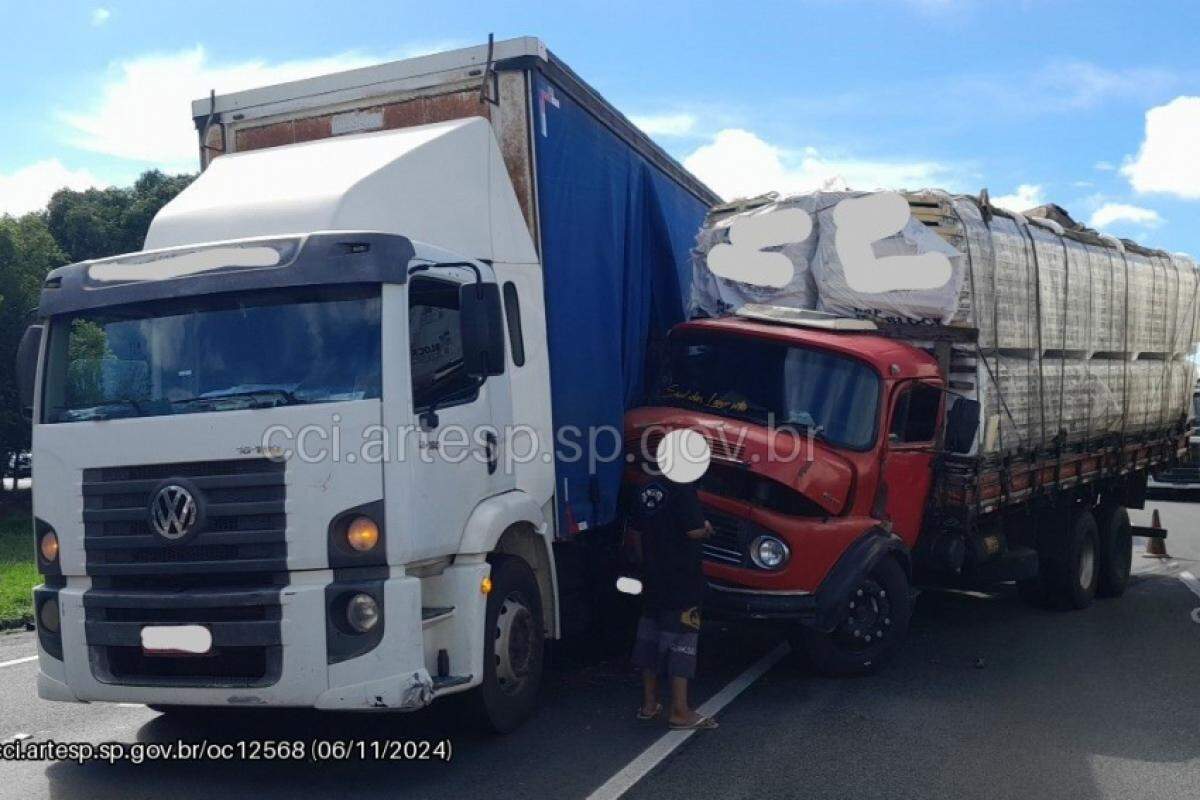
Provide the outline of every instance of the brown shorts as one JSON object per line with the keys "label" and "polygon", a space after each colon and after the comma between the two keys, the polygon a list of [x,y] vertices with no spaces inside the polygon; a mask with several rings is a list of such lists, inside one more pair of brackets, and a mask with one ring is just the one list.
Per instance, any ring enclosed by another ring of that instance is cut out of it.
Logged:
{"label": "brown shorts", "polygon": [[647,611],[640,620],[632,658],[634,666],[670,677],[694,678],[696,670],[700,611],[697,607],[664,611]]}

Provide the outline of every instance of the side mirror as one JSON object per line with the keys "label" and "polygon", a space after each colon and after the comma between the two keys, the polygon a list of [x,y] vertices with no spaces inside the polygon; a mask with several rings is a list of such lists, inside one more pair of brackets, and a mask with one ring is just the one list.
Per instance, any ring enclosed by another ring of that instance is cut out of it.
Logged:
{"label": "side mirror", "polygon": [[497,284],[473,282],[460,287],[460,323],[463,348],[463,362],[467,374],[484,380],[488,376],[503,374],[505,366],[504,343],[504,326],[499,288]]}
{"label": "side mirror", "polygon": [[963,454],[969,453],[973,447],[979,426],[981,409],[978,401],[962,397],[958,397],[950,408],[947,415],[946,426],[945,447],[949,452]]}
{"label": "side mirror", "polygon": [[35,395],[37,369],[42,337],[45,329],[44,324],[33,324],[26,329],[17,348],[15,376],[22,415],[27,420],[31,420]]}
{"label": "side mirror", "polygon": [[423,432],[429,432],[434,430],[440,426],[440,419],[436,412],[435,408],[431,407],[420,414],[418,420],[420,427]]}

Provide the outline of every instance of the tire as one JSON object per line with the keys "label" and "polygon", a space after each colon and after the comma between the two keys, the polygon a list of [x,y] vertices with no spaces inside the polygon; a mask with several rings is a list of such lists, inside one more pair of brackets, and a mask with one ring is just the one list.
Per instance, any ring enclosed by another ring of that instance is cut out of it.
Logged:
{"label": "tire", "polygon": [[[1064,530],[1060,528],[1058,532],[1059,540],[1054,540],[1054,530],[1046,531],[1049,547],[1039,548],[1041,578],[1051,600],[1055,603],[1071,609],[1083,609],[1089,607],[1094,599],[1099,579],[1099,535],[1095,519],[1091,512],[1084,510],[1072,514]],[[1055,515],[1057,519],[1062,520],[1061,515]]]}
{"label": "tire", "polygon": [[907,634],[912,610],[912,599],[908,577],[896,558],[886,557],[879,561],[852,592],[849,613],[832,632],[827,633],[804,627],[794,630],[791,641],[800,651],[811,668],[819,673],[831,676],[863,675],[872,672],[889,660]]}
{"label": "tire", "polygon": [[1131,525],[1127,511],[1122,505],[1101,505],[1096,514],[1099,540],[1098,557],[1098,578],[1097,595],[1101,597],[1114,598],[1123,595],[1128,585],[1131,570],[1133,545]]}
{"label": "tire", "polygon": [[493,556],[491,574],[492,588],[487,598],[484,632],[484,671],[482,683],[471,692],[471,701],[479,719],[487,729],[497,733],[508,733],[521,725],[535,709],[544,666],[544,631],[539,589],[533,572],[523,560],[510,556]]}

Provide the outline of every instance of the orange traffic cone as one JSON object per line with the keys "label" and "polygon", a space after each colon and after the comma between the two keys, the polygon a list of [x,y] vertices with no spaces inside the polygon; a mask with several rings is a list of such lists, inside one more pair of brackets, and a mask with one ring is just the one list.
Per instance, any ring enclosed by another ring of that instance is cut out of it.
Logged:
{"label": "orange traffic cone", "polygon": [[[1165,539],[1161,538],[1148,538],[1144,555],[1146,557],[1169,558],[1165,546]],[[1158,509],[1155,509],[1152,514],[1151,528],[1156,529],[1162,528]]]}

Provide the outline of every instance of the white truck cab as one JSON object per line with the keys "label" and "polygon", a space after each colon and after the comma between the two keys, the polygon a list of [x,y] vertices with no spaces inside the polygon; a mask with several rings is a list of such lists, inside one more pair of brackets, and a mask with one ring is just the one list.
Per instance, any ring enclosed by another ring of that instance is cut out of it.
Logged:
{"label": "white truck cab", "polygon": [[[588,527],[575,521],[565,463],[555,447],[554,415],[600,390],[593,386],[552,389],[552,347],[566,370],[578,360],[570,348],[624,334],[609,319],[586,320],[596,295],[557,311],[574,336],[556,336],[546,298],[591,278],[566,272],[575,257],[684,275],[688,237],[659,238],[650,224],[693,233],[712,197],[532,39],[524,39],[351,73],[212,101],[197,121],[206,148],[216,125],[228,142],[197,180],[154,218],[142,252],[65,266],[46,278],[39,315],[20,352],[33,419],[35,533],[44,585],[36,588],[41,697],[54,700],[136,702],[170,710],[194,706],[305,706],[329,709],[416,709],[442,695],[473,690],[486,723],[504,732],[533,710],[542,670],[543,640],[561,633],[555,547]],[[591,236],[614,238],[611,214],[582,207],[553,222],[536,196],[571,184],[547,162],[537,177],[538,147],[570,146],[552,135],[577,130],[610,153],[599,174],[628,195],[630,185],[656,205],[630,205],[625,223],[657,247],[652,257],[594,245]],[[337,85],[334,112],[380,120],[382,128],[254,149],[237,129],[259,104],[264,126],[329,118],[328,81]],[[425,107],[437,88],[452,106],[481,80],[491,77],[496,95],[473,112],[415,125],[371,109]],[[550,123],[531,124],[536,100],[555,79]],[[590,501],[611,511],[612,481],[592,478]],[[524,152],[512,148],[514,125],[523,131]],[[560,289],[543,285],[553,261]],[[568,222],[576,233],[548,243]],[[628,290],[612,286],[618,304]]]}

